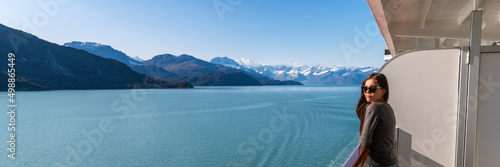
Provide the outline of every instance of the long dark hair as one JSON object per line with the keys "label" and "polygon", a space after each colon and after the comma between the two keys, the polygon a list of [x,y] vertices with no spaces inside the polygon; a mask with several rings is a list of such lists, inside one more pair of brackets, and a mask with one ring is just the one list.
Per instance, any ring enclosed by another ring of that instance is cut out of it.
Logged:
{"label": "long dark hair", "polygon": [[[381,73],[371,73],[362,83],[362,87],[365,86],[366,81],[370,79],[375,79],[380,86],[381,87],[385,89],[386,91],[383,98],[384,98],[384,101],[387,102],[389,97],[389,88],[387,79],[385,75]],[[364,97],[364,92],[361,92],[361,93],[356,109],[356,113],[358,117],[360,120],[360,126],[359,130],[360,134],[361,134],[364,122],[366,109],[368,107],[367,106],[371,103],[367,102],[365,95]]]}

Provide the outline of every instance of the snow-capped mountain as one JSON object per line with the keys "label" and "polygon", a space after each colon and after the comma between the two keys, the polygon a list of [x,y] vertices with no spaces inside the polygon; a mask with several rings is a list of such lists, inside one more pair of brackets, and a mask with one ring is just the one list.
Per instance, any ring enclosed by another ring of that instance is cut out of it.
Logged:
{"label": "snow-capped mountain", "polygon": [[236,62],[241,65],[245,67],[255,67],[264,66],[268,64],[259,63],[261,62],[256,62],[246,58],[239,58],[241,59],[237,59]]}
{"label": "snow-capped mountain", "polygon": [[137,56],[135,57],[130,57],[133,59],[140,62],[146,61],[145,60]]}
{"label": "snow-capped mountain", "polygon": [[316,65],[317,66],[303,65],[296,63],[292,65],[270,65],[251,61],[251,60],[243,58],[235,61],[226,57],[218,57],[211,60],[212,63],[218,64],[247,71],[255,72],[276,80],[292,80],[300,82],[304,84],[359,84],[370,74],[378,71],[378,68],[370,67],[350,67],[338,65],[338,66],[327,67]]}
{"label": "snow-capped mountain", "polygon": [[240,68],[240,64],[232,59],[231,59],[227,57],[216,57],[211,60],[211,63],[223,65],[227,67],[236,68],[236,69]]}
{"label": "snow-capped mountain", "polygon": [[72,41],[74,42],[69,42],[64,44],[64,46],[80,49],[87,51],[87,52],[95,54],[105,58],[109,58],[114,59],[123,63],[129,66],[136,65],[143,65],[143,63],[132,58],[128,56],[124,53],[111,47],[111,46],[93,42],[88,42]]}

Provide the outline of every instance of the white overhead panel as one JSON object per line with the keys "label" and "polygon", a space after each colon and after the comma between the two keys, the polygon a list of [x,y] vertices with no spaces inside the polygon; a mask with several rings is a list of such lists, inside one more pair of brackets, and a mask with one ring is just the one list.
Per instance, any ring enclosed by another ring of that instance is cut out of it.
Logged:
{"label": "white overhead panel", "polygon": [[470,32],[470,13],[474,10],[483,10],[483,16],[482,45],[490,45],[496,41],[500,41],[500,0],[367,0],[384,38],[393,56],[399,53],[410,50],[426,48],[448,48],[467,45]]}

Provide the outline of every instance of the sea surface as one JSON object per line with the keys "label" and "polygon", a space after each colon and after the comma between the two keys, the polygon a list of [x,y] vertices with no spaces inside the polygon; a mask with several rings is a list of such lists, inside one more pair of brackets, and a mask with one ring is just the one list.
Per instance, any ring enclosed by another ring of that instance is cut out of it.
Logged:
{"label": "sea surface", "polygon": [[16,96],[15,135],[15,160],[7,157],[10,138],[8,128],[9,121],[7,92],[0,99],[4,104],[4,113],[0,115],[0,139],[4,141],[0,162],[1,166],[121,166],[171,166],[175,167],[226,166],[340,166],[357,145],[359,123],[354,110],[360,92],[359,85],[337,85],[335,86],[261,86],[239,87],[196,87],[192,89],[146,89],[124,90],[80,90],[17,92]]}

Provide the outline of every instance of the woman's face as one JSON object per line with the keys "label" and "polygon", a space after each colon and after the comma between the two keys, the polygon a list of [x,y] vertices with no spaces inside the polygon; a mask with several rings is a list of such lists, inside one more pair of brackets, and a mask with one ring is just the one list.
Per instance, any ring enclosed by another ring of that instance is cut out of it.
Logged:
{"label": "woman's face", "polygon": [[365,97],[367,101],[371,103],[384,101],[384,95],[386,92],[386,90],[385,89],[380,87],[380,86],[375,79],[370,79],[366,81],[364,86],[367,87],[367,88],[373,87],[377,87],[376,91],[374,92],[372,92],[368,89],[364,92],[363,92]]}

